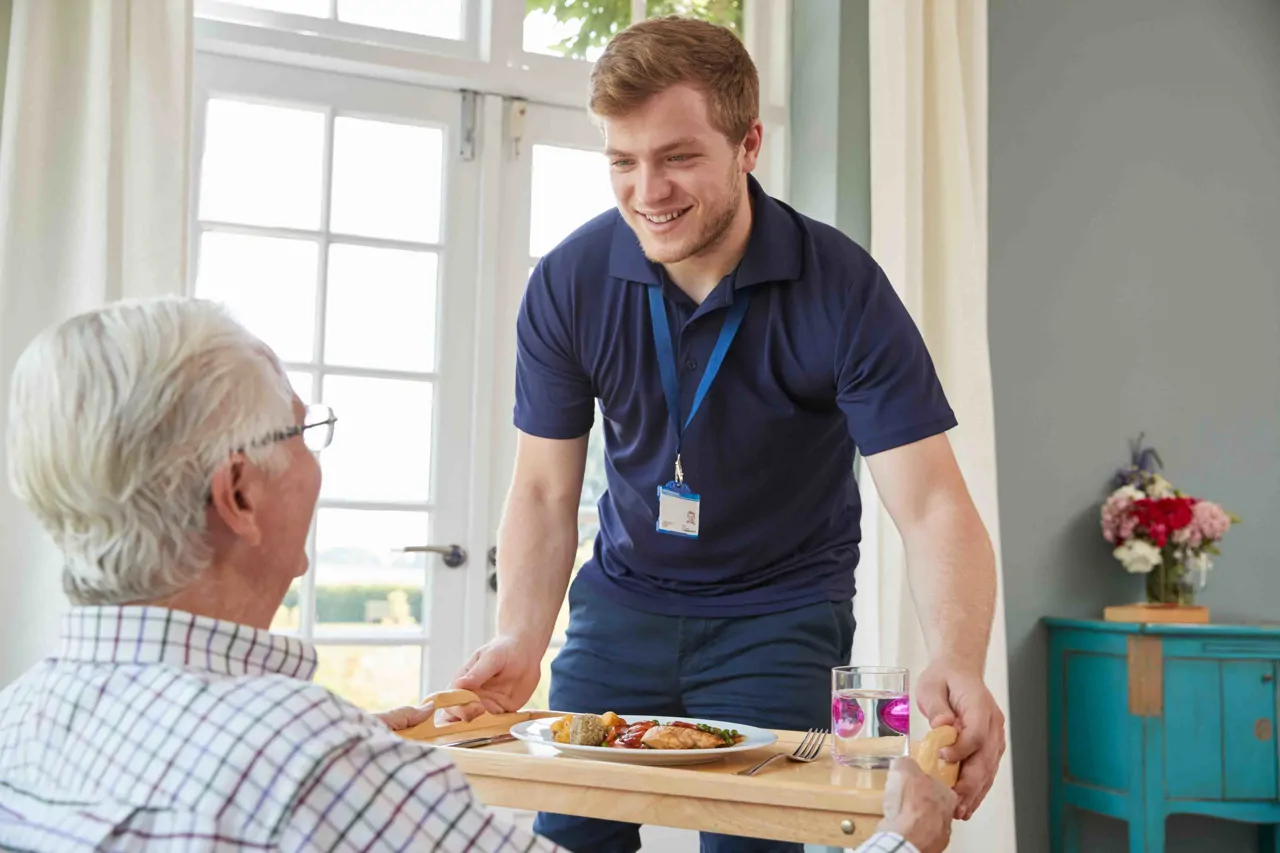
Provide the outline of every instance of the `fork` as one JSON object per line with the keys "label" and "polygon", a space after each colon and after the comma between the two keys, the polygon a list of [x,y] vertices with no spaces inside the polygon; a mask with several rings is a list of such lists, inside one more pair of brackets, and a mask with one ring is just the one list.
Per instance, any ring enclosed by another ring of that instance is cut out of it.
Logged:
{"label": "fork", "polygon": [[780,758],[785,758],[791,761],[806,763],[814,761],[820,753],[828,734],[827,729],[808,729],[808,731],[800,743],[792,753],[778,753],[748,769],[739,771],[734,775],[752,776],[769,764]]}

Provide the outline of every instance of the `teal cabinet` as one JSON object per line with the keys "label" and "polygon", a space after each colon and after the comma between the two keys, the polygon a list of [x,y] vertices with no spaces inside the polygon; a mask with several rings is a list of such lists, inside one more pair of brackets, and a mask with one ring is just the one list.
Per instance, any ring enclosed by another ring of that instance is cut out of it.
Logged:
{"label": "teal cabinet", "polygon": [[1053,853],[1079,852],[1079,814],[1088,811],[1124,820],[1128,824],[1131,853],[1163,853],[1167,818],[1176,813],[1198,814],[1258,824],[1262,853],[1280,853],[1280,748],[1276,736],[1280,658],[1280,629],[1239,626],[1143,625],[1049,618],[1049,740],[1051,845]]}

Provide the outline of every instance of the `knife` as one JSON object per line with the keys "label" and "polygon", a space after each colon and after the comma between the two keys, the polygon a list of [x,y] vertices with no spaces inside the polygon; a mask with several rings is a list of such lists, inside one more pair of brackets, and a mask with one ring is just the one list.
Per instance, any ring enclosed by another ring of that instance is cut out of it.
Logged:
{"label": "knife", "polygon": [[475,748],[485,746],[492,744],[508,742],[517,739],[509,733],[495,735],[475,738],[445,743],[437,744],[435,746],[458,748]]}

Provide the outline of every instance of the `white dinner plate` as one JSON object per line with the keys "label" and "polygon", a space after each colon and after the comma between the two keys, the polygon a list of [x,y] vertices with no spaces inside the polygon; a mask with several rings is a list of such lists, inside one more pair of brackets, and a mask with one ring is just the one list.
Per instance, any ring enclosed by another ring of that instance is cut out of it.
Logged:
{"label": "white dinner plate", "polygon": [[542,718],[526,721],[513,726],[510,731],[513,736],[527,743],[549,747],[571,757],[632,764],[669,766],[708,763],[721,760],[728,756],[772,745],[778,739],[772,731],[736,723],[695,718],[654,715],[636,715],[618,714],[630,724],[654,719],[663,724],[679,721],[736,731],[745,738],[734,746],[710,749],[659,750],[585,746],[556,742],[550,725],[559,717]]}

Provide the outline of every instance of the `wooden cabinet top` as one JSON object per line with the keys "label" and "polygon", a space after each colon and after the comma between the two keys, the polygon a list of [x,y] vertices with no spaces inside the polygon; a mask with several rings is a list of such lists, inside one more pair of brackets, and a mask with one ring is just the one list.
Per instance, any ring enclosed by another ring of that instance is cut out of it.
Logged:
{"label": "wooden cabinet top", "polygon": [[1042,621],[1051,629],[1081,630],[1117,634],[1144,634],[1194,638],[1212,636],[1217,637],[1228,636],[1280,638],[1280,622],[1202,624],[1204,625],[1154,623],[1148,624],[1113,622],[1100,620],[1048,617]]}

